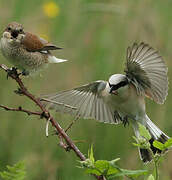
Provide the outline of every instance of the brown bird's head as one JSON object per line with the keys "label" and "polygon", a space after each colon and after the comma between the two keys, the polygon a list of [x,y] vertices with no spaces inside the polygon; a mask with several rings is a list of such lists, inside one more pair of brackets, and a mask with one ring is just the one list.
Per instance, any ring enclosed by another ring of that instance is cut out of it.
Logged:
{"label": "brown bird's head", "polygon": [[8,24],[3,33],[3,37],[7,43],[11,44],[9,45],[21,46],[28,51],[33,52],[39,51],[40,52],[44,51],[44,52],[48,53],[49,50],[53,50],[62,49],[55,45],[36,35],[29,32],[25,32],[23,26],[20,24],[16,22],[12,22]]}
{"label": "brown bird's head", "polygon": [[16,22],[12,22],[8,24],[4,31],[5,32],[11,33],[10,34],[12,39],[15,38],[17,38],[19,34],[24,34],[23,26],[20,24]]}

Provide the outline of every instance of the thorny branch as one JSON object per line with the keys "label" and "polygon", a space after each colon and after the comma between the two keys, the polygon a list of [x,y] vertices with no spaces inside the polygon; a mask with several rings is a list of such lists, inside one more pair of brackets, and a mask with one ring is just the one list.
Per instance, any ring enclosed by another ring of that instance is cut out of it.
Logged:
{"label": "thorny branch", "polygon": [[[44,118],[48,121],[46,122],[51,122],[52,126],[55,127],[55,128],[58,133],[60,140],[60,146],[64,148],[68,152],[71,148],[79,158],[81,161],[85,161],[86,159],[86,158],[78,148],[69,137],[66,133],[61,127],[55,120],[53,116],[51,116],[50,112],[47,110],[41,102],[39,98],[35,97],[34,95],[30,93],[23,83],[20,77],[18,76],[20,75],[14,68],[14,72],[11,71],[9,74],[9,69],[6,65],[2,64],[0,64],[0,68],[6,72],[7,74],[7,78],[8,76],[10,77],[18,83],[19,88],[17,92],[18,94],[23,95],[30,99],[32,101],[39,107],[41,111],[39,112],[35,112],[24,109],[23,108],[19,106],[18,108],[12,108],[2,105],[0,105],[0,108],[3,108],[4,110],[11,111],[23,112],[28,114],[29,115],[37,115],[41,117],[42,118]],[[105,180],[105,178],[101,176],[93,175],[95,176],[97,180]],[[62,142],[65,140],[66,144]],[[72,106],[71,108],[73,108]]]}
{"label": "thorny branch", "polygon": [[17,108],[11,108],[0,104],[0,108],[2,108],[7,111],[12,111],[23,112],[27,114],[28,115],[36,115],[41,116],[42,113],[39,112],[35,112],[24,109],[20,106]]}

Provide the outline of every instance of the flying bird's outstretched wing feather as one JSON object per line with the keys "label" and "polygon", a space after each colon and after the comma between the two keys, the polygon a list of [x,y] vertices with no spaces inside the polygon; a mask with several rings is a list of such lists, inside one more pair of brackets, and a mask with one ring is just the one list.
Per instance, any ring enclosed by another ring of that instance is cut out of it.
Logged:
{"label": "flying bird's outstretched wing feather", "polygon": [[166,97],[168,93],[168,83],[167,72],[167,68],[162,58],[156,50],[155,50],[147,44],[143,43],[138,44],[134,43],[133,46],[128,48],[127,51],[127,59],[125,71],[128,78],[131,82],[136,88],[137,92],[140,94],[145,94],[156,102],[160,104],[164,102]]}
{"label": "flying bird's outstretched wing feather", "polygon": [[[70,113],[76,116],[89,119],[95,119],[101,122],[111,123],[116,124],[120,122],[121,122],[121,118],[117,111],[114,110],[108,102],[106,102],[104,98],[106,95],[105,89],[107,84],[107,82],[103,81],[96,81],[89,84],[81,86],[82,87],[75,88],[71,90],[45,96],[42,99],[50,102],[47,104],[48,108],[53,109],[57,111]],[[59,103],[66,104],[76,108],[76,110],[68,108],[68,107],[61,105],[58,104]],[[57,105],[55,102],[58,102]]]}

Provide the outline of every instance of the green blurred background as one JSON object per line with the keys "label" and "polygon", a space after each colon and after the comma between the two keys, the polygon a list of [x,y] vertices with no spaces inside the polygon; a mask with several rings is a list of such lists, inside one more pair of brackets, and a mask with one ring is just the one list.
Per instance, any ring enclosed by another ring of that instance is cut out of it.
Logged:
{"label": "green blurred background", "polygon": [[[126,48],[134,42],[144,41],[159,50],[165,61],[168,66],[169,86],[169,94],[164,105],[158,105],[150,100],[147,100],[147,112],[150,118],[164,131],[170,136],[172,136],[172,86],[172,25],[171,21],[172,17],[172,1],[152,0],[139,1],[133,0],[62,0],[54,1],[32,0],[28,1],[20,0],[0,0],[0,27],[1,33],[9,21],[17,21],[23,24],[25,29],[46,38],[64,49],[53,53],[60,58],[68,59],[68,62],[50,66],[35,77],[24,78],[25,85],[36,95],[51,93],[75,87],[98,79],[107,80],[109,76],[115,73],[123,73],[126,52]],[[7,112],[0,109],[0,170],[3,170],[7,164],[11,165],[21,160],[26,161],[27,175],[27,180],[90,180],[95,178],[85,175],[82,169],[77,168],[78,165],[77,158],[73,152],[67,153],[58,146],[58,140],[56,136],[45,137],[45,121],[21,113]],[[137,148],[132,145],[133,139],[132,140],[133,132],[131,126],[125,128],[121,125],[110,125],[97,122],[93,120],[85,120],[81,119],[76,122],[68,133],[83,153],[86,155],[91,144],[93,143],[96,159],[105,159],[110,160],[119,157],[121,158],[120,165],[124,168],[135,169],[153,167],[150,165],[143,165],[139,158]],[[17,87],[15,82],[10,79],[6,80],[6,75],[2,70],[0,73],[0,104],[8,105],[12,107],[16,107],[20,106],[34,110],[37,108],[31,102],[24,97],[12,93]],[[165,157],[160,169],[160,179],[167,180],[172,179],[172,154],[170,151]],[[52,112],[62,127],[65,127],[74,119],[70,116]],[[4,63],[9,66],[11,65],[0,54],[0,63]],[[50,133],[54,131],[51,127]]]}

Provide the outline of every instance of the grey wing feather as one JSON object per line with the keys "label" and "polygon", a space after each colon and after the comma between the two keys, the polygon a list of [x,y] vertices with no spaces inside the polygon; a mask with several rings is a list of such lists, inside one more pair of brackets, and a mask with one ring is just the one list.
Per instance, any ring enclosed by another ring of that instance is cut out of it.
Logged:
{"label": "grey wing feather", "polygon": [[155,50],[147,44],[143,43],[138,44],[134,43],[133,46],[128,48],[127,51],[127,59],[125,71],[128,78],[131,82],[136,88],[137,92],[140,94],[144,94],[151,98],[156,102],[160,104],[164,102],[168,93],[168,85],[167,68],[162,58],[156,50]]}
{"label": "grey wing feather", "polygon": [[[111,123],[116,124],[121,122],[121,119],[115,116],[114,115],[114,111],[115,111],[111,105],[104,101],[105,96],[101,93],[105,90],[107,82],[103,81],[95,81],[95,82],[67,91],[66,91],[60,93],[52,94],[42,97],[43,102],[45,100],[50,102],[46,102],[46,106],[50,109],[55,109],[56,111],[69,113],[77,117],[87,118],[95,119],[101,122]],[[66,105],[64,104],[72,106],[70,107],[76,107],[76,109],[69,109],[71,108],[64,106]],[[61,103],[61,105],[59,104],[54,103],[54,102]]]}

